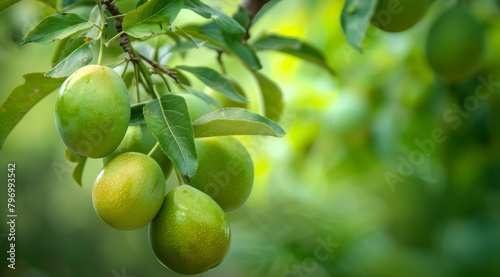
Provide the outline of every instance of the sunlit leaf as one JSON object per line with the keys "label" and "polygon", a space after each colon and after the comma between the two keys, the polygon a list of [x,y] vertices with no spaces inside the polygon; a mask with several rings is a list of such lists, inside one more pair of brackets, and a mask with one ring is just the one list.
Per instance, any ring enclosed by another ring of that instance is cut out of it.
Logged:
{"label": "sunlit leaf", "polygon": [[49,16],[43,19],[31,30],[26,34],[22,41],[22,44],[33,42],[38,43],[50,43],[67,37],[75,33],[89,28],[93,26],[90,22],[76,14],[70,13],[65,14],[58,14]]}
{"label": "sunlit leaf", "polygon": [[176,30],[176,34],[177,33],[184,36],[187,35],[192,39],[194,38],[198,40],[193,43],[199,44],[205,42],[210,45],[228,54],[233,56],[239,60],[243,64],[252,70],[258,70],[262,67],[258,58],[253,49],[245,45],[242,45],[241,41],[234,40],[234,39],[222,36],[220,30],[203,28],[199,31],[187,30]]}
{"label": "sunlit leaf", "polygon": [[237,39],[241,39],[245,35],[246,31],[236,20],[227,15],[220,9],[211,7],[205,4],[198,0],[185,0],[185,8],[189,9],[203,17],[210,19],[210,17],[217,26],[225,35],[233,37]]}
{"label": "sunlit leaf", "polygon": [[248,101],[235,89],[230,80],[225,77],[218,72],[210,68],[206,67],[198,67],[182,66],[178,66],[177,68],[188,72],[192,74],[209,87],[222,94],[228,98],[239,103],[247,103]]}
{"label": "sunlit leaf", "polygon": [[91,63],[93,57],[92,52],[90,46],[94,41],[88,37],[78,37],[70,42],[61,52],[61,55],[59,59],[50,71],[45,74],[46,76],[54,78],[59,78],[68,76],[78,69]]}
{"label": "sunlit leaf", "polygon": [[59,87],[63,83],[64,79],[57,79],[45,77],[42,73],[32,73],[24,75],[25,83],[13,89],[4,101],[0,106],[0,150],[8,135],[21,120],[28,111],[47,95]]}
{"label": "sunlit leaf", "polygon": [[195,137],[228,136],[235,135],[260,135],[282,137],[285,135],[285,131],[275,122],[267,118],[243,108],[222,108],[201,117],[193,123],[193,128]]}
{"label": "sunlit leaf", "polygon": [[125,15],[122,27],[125,32],[130,35],[138,38],[151,36],[167,32],[183,6],[184,0],[151,0]]}
{"label": "sunlit leaf", "polygon": [[185,181],[189,182],[196,172],[198,166],[192,126],[188,111],[187,105],[183,97],[174,95],[164,95],[158,100],[154,100],[145,105],[144,110],[144,117],[149,129],[160,144],[161,149],[171,160]]}
{"label": "sunlit leaf", "polygon": [[272,50],[277,51],[295,56],[302,59],[316,64],[327,70],[330,74],[334,74],[333,70],[329,67],[323,54],[318,50],[312,46],[304,42],[294,38],[285,37],[277,35],[270,35],[261,37],[251,45],[257,51],[268,50]]}
{"label": "sunlit leaf", "polygon": [[343,30],[347,40],[352,47],[358,51],[362,52],[361,51],[362,44],[364,40],[368,26],[369,26],[372,15],[377,4],[377,0],[366,0],[362,1],[354,0],[346,0],[342,11],[341,18],[341,22]]}
{"label": "sunlit leaf", "polygon": [[258,72],[254,72],[254,76],[255,76],[258,82],[261,94],[264,111],[264,115],[268,118],[274,121],[278,121],[283,113],[283,104],[282,93],[278,85],[264,75]]}

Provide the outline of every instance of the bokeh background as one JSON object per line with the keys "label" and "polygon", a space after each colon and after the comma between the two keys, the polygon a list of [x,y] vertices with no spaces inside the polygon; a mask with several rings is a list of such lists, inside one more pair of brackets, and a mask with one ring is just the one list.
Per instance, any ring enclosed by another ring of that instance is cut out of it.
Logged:
{"label": "bokeh background", "polygon": [[[493,0],[465,0],[487,31],[487,47],[483,65],[477,76],[460,84],[450,85],[435,75],[426,62],[424,49],[426,33],[430,25],[442,11],[455,4],[454,0],[435,1],[421,22],[405,33],[389,34],[370,28],[362,54],[354,52],[347,43],[341,30],[339,17],[344,1],[310,0],[306,1],[281,1],[254,27],[252,37],[268,32],[305,39],[323,52],[329,64],[337,73],[333,76],[316,66],[286,55],[269,52],[259,54],[264,67],[263,72],[278,83],[283,90],[286,107],[281,123],[287,132],[285,138],[241,137],[254,159],[256,178],[252,195],[244,207],[228,215],[232,231],[232,245],[224,263],[203,276],[275,276],[418,277],[422,276],[457,277],[467,276],[500,277],[500,84],[500,3]],[[126,232],[114,230],[100,221],[92,207],[91,186],[102,165],[100,160],[89,161],[84,172],[83,188],[78,186],[71,179],[72,164],[65,160],[64,146],[55,129],[53,114],[55,93],[52,93],[31,110],[9,136],[1,152],[2,184],[6,183],[7,162],[17,162],[17,206],[16,271],[4,267],[7,245],[7,224],[0,224],[1,276],[179,276],[158,264],[149,246],[146,228]],[[16,86],[23,82],[22,74],[49,71],[54,45],[18,45],[24,34],[51,10],[38,1],[25,0],[0,14],[0,102]],[[235,61],[226,60],[229,73],[241,82],[252,101],[251,109],[258,109],[256,83]],[[172,63],[201,64],[216,67],[214,55],[205,49],[190,52],[183,61],[174,59]],[[437,127],[444,131],[444,142],[434,143],[429,155],[416,156],[420,148],[415,141],[430,140]],[[472,107],[463,105],[476,90],[492,89],[490,96]],[[178,26],[203,21],[190,12],[182,12],[177,22]],[[240,1],[214,0],[206,2],[232,12]],[[467,112],[452,124],[445,115],[455,113],[458,106]],[[5,222],[6,185],[1,193],[2,218]],[[485,86],[481,80],[497,81],[495,86]],[[169,187],[175,186],[175,180],[169,180]]]}

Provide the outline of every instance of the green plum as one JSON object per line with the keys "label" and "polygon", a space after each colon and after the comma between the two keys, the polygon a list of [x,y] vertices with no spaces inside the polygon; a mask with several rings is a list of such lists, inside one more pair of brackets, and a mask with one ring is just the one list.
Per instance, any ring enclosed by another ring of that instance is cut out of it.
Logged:
{"label": "green plum", "polygon": [[204,192],[213,198],[221,207],[226,212],[233,211],[242,206],[249,196],[252,189],[254,177],[254,169],[251,157],[244,146],[236,139],[232,137],[213,137],[209,138],[200,138],[195,141],[198,157],[198,168],[196,174],[188,184]]}
{"label": "green plum", "polygon": [[[148,128],[145,124],[129,126],[125,135],[125,136],[120,144],[112,153],[107,156],[103,158],[103,163],[106,164],[116,156],[119,154],[129,152],[137,152],[145,154],[149,153],[155,145],[157,141],[152,134]],[[172,169],[172,163],[168,157],[164,154],[159,147],[151,156],[161,167],[166,179],[168,177]]]}
{"label": "green plum", "polygon": [[195,275],[203,273],[220,264],[227,253],[230,243],[230,229],[225,214],[215,201],[204,193],[190,186],[182,185],[171,190],[166,196],[162,206],[157,215],[149,225],[149,240],[153,251],[158,260],[166,267],[177,273],[187,275]]}
{"label": "green plum", "polygon": [[120,154],[115,157],[103,167],[96,179],[92,191],[92,198],[95,211],[104,222],[110,226],[122,230],[130,230],[142,227],[149,223],[155,216],[161,207],[165,194],[165,179],[162,170],[156,161],[152,158],[144,154],[131,152]]}
{"label": "green plum", "polygon": [[389,32],[402,32],[414,26],[424,15],[429,5],[428,0],[379,0],[372,18],[373,25],[382,30]]}
{"label": "green plum", "polygon": [[68,148],[77,154],[93,158],[100,158],[109,154],[119,145],[125,134],[130,120],[130,108],[128,92],[127,88],[119,74],[109,67],[97,65],[87,65],[77,70],[67,78],[61,87],[56,97],[55,110],[55,120],[58,133]]}
{"label": "green plum", "polygon": [[464,6],[458,5],[442,13],[431,27],[427,35],[426,48],[427,59],[430,65],[436,73],[445,79],[452,82],[458,82],[466,79],[474,74],[480,65],[485,52],[486,40],[485,30],[470,11]]}

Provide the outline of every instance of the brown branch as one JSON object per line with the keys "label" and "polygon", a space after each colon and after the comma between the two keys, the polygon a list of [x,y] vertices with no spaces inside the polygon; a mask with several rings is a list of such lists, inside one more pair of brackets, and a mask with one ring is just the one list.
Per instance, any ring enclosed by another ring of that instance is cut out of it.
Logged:
{"label": "brown branch", "polygon": [[246,12],[249,15],[251,22],[255,16],[262,8],[266,3],[270,2],[270,0],[244,0],[242,4],[241,5]]}
{"label": "brown branch", "polygon": [[[128,36],[126,33],[122,33],[124,31],[123,30],[122,26],[123,20],[124,15],[123,15],[115,4],[109,0],[103,0],[102,3],[102,7],[104,11],[108,10],[111,14],[111,15],[115,16],[115,27],[118,33],[121,33],[120,38],[120,45],[125,52],[129,54],[129,57],[131,61],[135,62],[138,60],[137,59],[134,55],[130,47],[130,41]],[[107,19],[102,19],[105,20]]]}
{"label": "brown branch", "polygon": [[[124,34],[122,26],[124,15],[120,11],[118,7],[114,3],[109,0],[102,0],[102,6],[104,11],[110,11],[111,15],[115,17],[115,27],[118,33],[122,33],[120,36],[120,45],[124,51],[129,54],[129,59],[133,62],[138,64],[139,60],[134,54],[130,46],[130,41],[129,37],[125,32]],[[142,54],[137,52],[137,55],[152,66],[162,72],[166,74],[170,77],[178,84],[180,83],[176,72],[166,69],[156,62],[150,59]]]}
{"label": "brown branch", "polygon": [[241,42],[245,45],[249,39],[250,35],[249,30],[252,25],[252,22],[256,14],[261,10],[263,6],[269,2],[271,1],[269,0],[244,0],[241,5],[241,6],[245,11],[248,15],[250,20],[248,24],[249,25],[244,28],[246,29],[246,33]]}
{"label": "brown branch", "polygon": [[139,57],[148,63],[156,69],[166,74],[170,77],[178,84],[180,83],[176,72],[174,71],[169,70],[165,68],[158,63],[144,55],[140,53],[138,53]]}

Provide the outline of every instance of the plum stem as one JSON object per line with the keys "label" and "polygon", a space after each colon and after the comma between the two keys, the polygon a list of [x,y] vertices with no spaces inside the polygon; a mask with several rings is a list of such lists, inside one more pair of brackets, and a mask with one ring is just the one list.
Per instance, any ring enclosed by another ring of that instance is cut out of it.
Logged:
{"label": "plum stem", "polygon": [[155,146],[154,146],[148,154],[148,155],[150,158],[159,147],[160,146],[159,142],[156,142]]}

